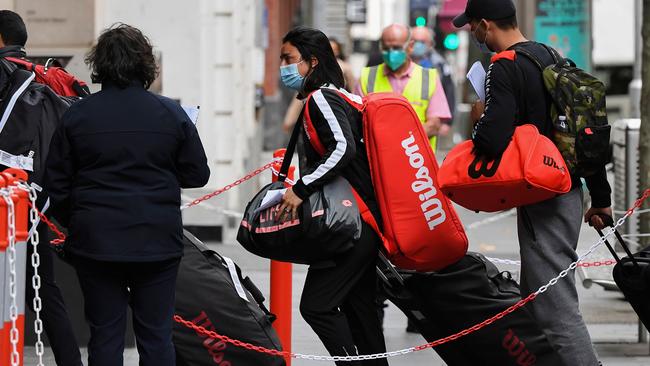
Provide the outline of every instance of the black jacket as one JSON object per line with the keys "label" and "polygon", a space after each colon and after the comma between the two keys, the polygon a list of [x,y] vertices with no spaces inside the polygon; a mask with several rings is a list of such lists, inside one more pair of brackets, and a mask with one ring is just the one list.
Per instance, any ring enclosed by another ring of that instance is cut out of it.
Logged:
{"label": "black jacket", "polygon": [[304,128],[303,132],[305,167],[301,166],[301,177],[292,188],[297,196],[304,200],[319,187],[328,182],[336,176],[343,176],[359,194],[374,215],[380,225],[381,219],[371,178],[369,163],[363,138],[362,114],[341,97],[339,92],[347,94],[349,98],[361,101],[360,97],[353,95],[342,89],[337,90],[332,87],[324,87],[312,94],[308,101],[308,112],[318,138],[327,152],[322,156],[315,150],[309,142],[310,137]]}
{"label": "black jacket", "polygon": [[[501,155],[507,147],[513,135],[516,126],[528,123],[533,123],[544,136],[551,137],[553,127],[549,111],[551,103],[550,96],[546,90],[540,70],[531,60],[523,56],[515,55],[514,60],[499,54],[494,57],[489,67],[486,78],[486,97],[485,112],[474,128],[472,139],[477,153],[492,158]],[[611,188],[607,180],[604,162],[600,171],[592,176],[585,178],[592,200],[592,207],[609,207],[611,203]],[[508,50],[514,50],[515,47],[523,48],[537,57],[546,65],[553,64],[553,57],[541,44],[529,41],[514,45]],[[580,177],[572,177],[573,188],[581,186]]]}
{"label": "black jacket", "polygon": [[52,213],[69,231],[66,249],[75,255],[105,261],[157,261],[182,256],[182,223],[180,209],[180,189],[205,186],[209,177],[207,161],[197,130],[178,103],[167,98],[146,91],[139,82],[124,89],[105,83],[101,91],[86,98],[72,106],[63,117],[62,124],[53,137],[46,169],[45,185],[52,201]]}

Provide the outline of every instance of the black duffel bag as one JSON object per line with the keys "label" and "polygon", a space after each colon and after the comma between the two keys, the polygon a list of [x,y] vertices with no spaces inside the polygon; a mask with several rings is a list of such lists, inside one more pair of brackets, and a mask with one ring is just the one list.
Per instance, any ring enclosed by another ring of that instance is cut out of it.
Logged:
{"label": "black duffel bag", "polygon": [[275,260],[303,264],[311,264],[330,259],[352,248],[354,240],[358,240],[361,233],[362,222],[352,188],[347,180],[339,176],[320,188],[301,204],[297,218],[285,217],[280,221],[276,218],[280,217],[279,204],[260,210],[264,198],[270,191],[282,189],[289,169],[302,124],[299,119],[294,128],[279,174],[278,181],[265,186],[247,205],[237,236],[237,241],[248,251],[259,256]]}
{"label": "black duffel bag", "polygon": [[619,260],[613,270],[613,277],[618,287],[623,293],[645,327],[650,330],[650,247],[648,247],[630,257],[625,257]]}
{"label": "black duffel bag", "polygon": [[[275,350],[282,350],[279,338],[272,326],[275,316],[268,311],[264,304],[265,299],[262,294],[249,278],[242,275],[238,266],[231,260],[211,250],[188,232],[184,230],[184,254],[179,269],[176,288],[175,312],[183,318],[207,329],[245,342]],[[178,366],[235,366],[239,365],[282,366],[286,364],[283,358],[256,352],[204,336],[176,322],[173,331],[173,341],[175,346]]]}
{"label": "black duffel bag", "polygon": [[[521,300],[519,285],[510,277],[509,272],[501,272],[481,254],[469,252],[460,261],[437,272],[423,273],[396,269],[381,254],[377,267],[382,289],[387,298],[403,311],[427,341],[432,342],[471,327],[505,310]],[[528,308],[524,306],[476,332],[434,348],[448,366],[480,365],[491,366],[554,366],[561,365],[559,357]]]}

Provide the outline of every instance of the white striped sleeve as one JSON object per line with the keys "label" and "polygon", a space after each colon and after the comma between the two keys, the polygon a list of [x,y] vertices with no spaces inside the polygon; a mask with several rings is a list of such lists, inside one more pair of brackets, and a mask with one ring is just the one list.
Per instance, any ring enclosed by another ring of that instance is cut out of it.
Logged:
{"label": "white striped sleeve", "polygon": [[344,135],[339,122],[325,98],[321,90],[319,90],[312,95],[313,99],[326,120],[329,127],[333,134],[336,144],[335,150],[331,154],[324,163],[321,164],[317,169],[307,176],[302,177],[302,181],[306,185],[310,184],[322,177],[337,165],[343,157],[346,151],[348,143]]}

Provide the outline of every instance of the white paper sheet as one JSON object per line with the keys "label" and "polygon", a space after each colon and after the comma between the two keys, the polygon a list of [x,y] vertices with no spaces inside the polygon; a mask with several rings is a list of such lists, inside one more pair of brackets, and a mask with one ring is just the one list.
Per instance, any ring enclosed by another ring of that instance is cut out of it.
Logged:
{"label": "white paper sheet", "polygon": [[196,125],[197,124],[200,110],[200,106],[182,106],[182,107],[192,122],[192,123]]}
{"label": "white paper sheet", "polygon": [[255,213],[262,211],[268,208],[276,205],[281,202],[283,197],[287,190],[286,187],[285,189],[271,190],[267,191],[265,195],[259,208],[255,210]]}
{"label": "white paper sheet", "polygon": [[485,85],[486,73],[481,62],[477,61],[472,66],[467,74],[467,78],[470,82],[473,88],[481,101],[485,103],[486,96],[485,89]]}

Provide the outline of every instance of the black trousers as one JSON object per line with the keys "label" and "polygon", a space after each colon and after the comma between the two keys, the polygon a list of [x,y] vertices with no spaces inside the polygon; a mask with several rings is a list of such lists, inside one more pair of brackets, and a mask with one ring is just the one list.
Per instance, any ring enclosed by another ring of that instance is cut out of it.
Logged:
{"label": "black trousers", "polygon": [[180,259],[175,259],[159,262],[129,263],[95,261],[77,256],[72,259],[79,278],[85,303],[85,315],[91,331],[91,336],[88,346],[88,366],[116,366],[123,365],[123,355],[125,339],[127,305],[132,308],[134,330],[141,366],[175,366],[175,352],[172,340],[172,334],[176,280]]}
{"label": "black trousers", "polygon": [[[336,259],[336,266],[325,268],[310,268],[307,275],[300,304],[300,310],[303,317],[319,337],[331,355],[339,356],[380,353],[385,352],[386,348],[381,325],[375,309],[376,289],[376,264],[380,240],[371,228],[364,223],[361,237],[353,248]],[[337,365],[388,365],[386,359],[358,362],[336,362]]]}
{"label": "black trousers", "polygon": [[[43,327],[48,339],[58,366],[81,366],[82,362],[78,344],[68,315],[62,294],[56,283],[54,276],[54,259],[52,251],[49,247],[49,240],[48,229],[44,224],[40,224],[37,229],[40,237],[40,242],[37,248],[40,259],[40,264],[38,271],[41,281],[41,286],[39,293],[42,303],[42,309],[40,315],[43,323]],[[33,306],[34,291],[31,280],[34,273],[31,263],[33,248],[32,243],[28,242],[26,280],[26,302],[32,312],[34,311]]]}

